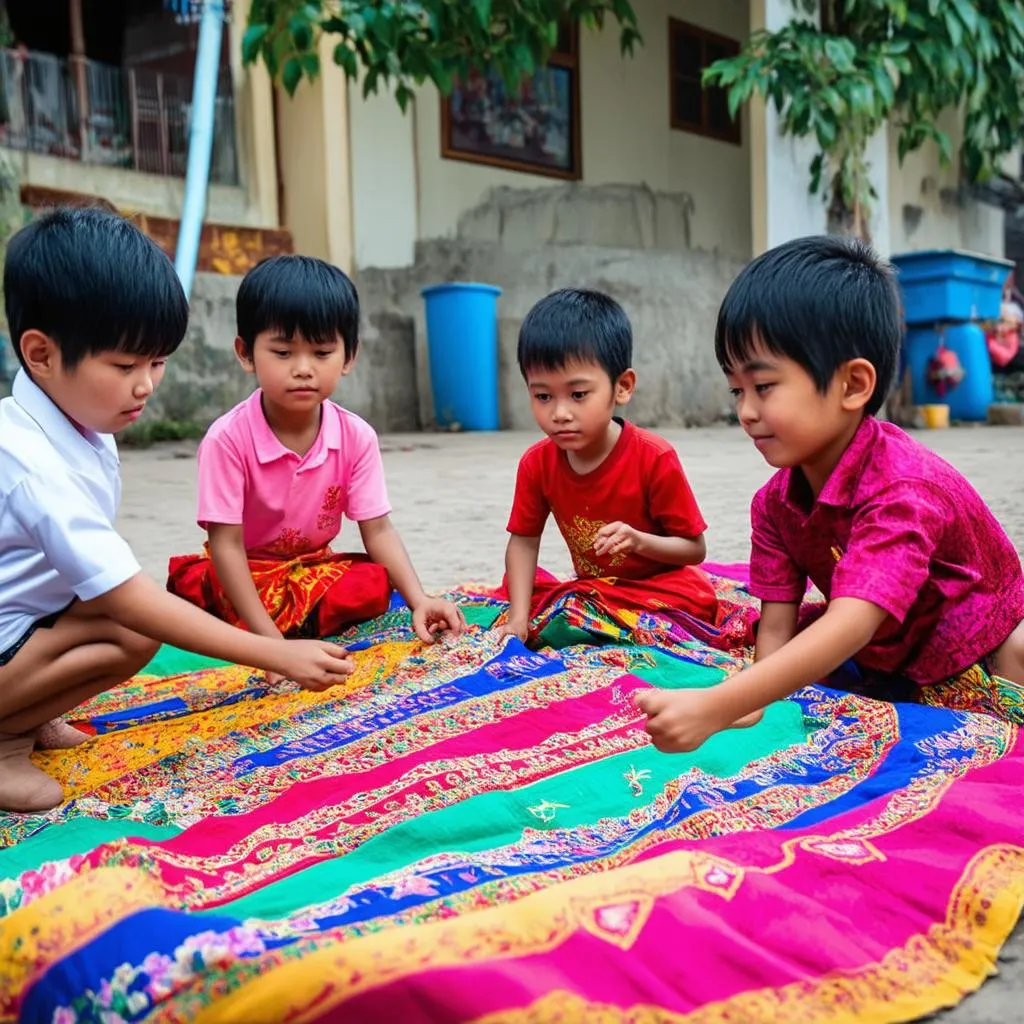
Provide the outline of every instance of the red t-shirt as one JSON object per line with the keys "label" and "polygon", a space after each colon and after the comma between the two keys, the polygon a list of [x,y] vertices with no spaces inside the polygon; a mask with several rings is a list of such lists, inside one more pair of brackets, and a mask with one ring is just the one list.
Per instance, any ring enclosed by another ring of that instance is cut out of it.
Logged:
{"label": "red t-shirt", "polygon": [[638,530],[656,535],[696,538],[707,529],[676,452],[666,440],[624,421],[621,434],[609,456],[593,471],[581,475],[571,468],[567,456],[550,438],[531,446],[520,461],[513,506],[507,527],[508,533],[525,536],[540,536],[551,513],[568,546],[577,575],[583,578],[619,577],[640,580],[674,567],[633,554],[597,557],[593,549],[598,531],[610,522],[624,522]]}

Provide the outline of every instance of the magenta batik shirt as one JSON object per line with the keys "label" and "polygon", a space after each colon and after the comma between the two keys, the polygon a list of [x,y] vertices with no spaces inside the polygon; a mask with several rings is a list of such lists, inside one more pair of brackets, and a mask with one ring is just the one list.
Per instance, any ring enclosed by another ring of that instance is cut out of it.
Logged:
{"label": "magenta batik shirt", "polygon": [[389,514],[390,510],[377,434],[365,421],[330,401],[323,402],[320,431],[311,449],[302,457],[283,446],[269,427],[261,406],[261,391],[257,392],[220,418],[211,427],[198,449],[198,523],[205,528],[207,524],[243,525],[243,542],[248,553],[287,558],[324,548],[339,534],[344,516],[358,522]]}
{"label": "magenta batik shirt", "polygon": [[855,660],[861,667],[881,673],[902,675],[919,684],[937,683],[958,673],[996,650],[1024,618],[1024,575],[1015,548],[985,502],[957,470],[898,428],[870,417],[865,419],[816,501],[812,501],[803,473],[794,469],[780,469],[756,495],[752,505],[751,593],[765,602],[800,602],[809,579],[829,600],[846,596],[872,602],[890,616]]}

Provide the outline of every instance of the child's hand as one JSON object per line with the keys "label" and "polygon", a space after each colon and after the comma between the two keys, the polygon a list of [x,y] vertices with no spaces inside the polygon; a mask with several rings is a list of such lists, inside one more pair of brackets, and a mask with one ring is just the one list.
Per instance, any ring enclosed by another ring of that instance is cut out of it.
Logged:
{"label": "child's hand", "polygon": [[412,623],[417,636],[424,642],[429,643],[434,642],[440,633],[448,631],[457,637],[467,624],[461,610],[448,600],[435,597],[427,597],[413,609]]}
{"label": "child's hand", "polygon": [[517,638],[524,643],[527,641],[529,632],[529,624],[527,620],[522,620],[510,618],[499,627],[499,634],[503,637],[513,636]]}
{"label": "child's hand", "polygon": [[[732,724],[729,720],[723,719],[718,707],[719,702],[713,689],[667,691],[655,689],[641,691],[635,695],[635,703],[648,718],[645,728],[656,748],[667,753],[695,751],[712,735]],[[735,724],[751,724],[761,717],[759,711]]]}
{"label": "child's hand", "polygon": [[295,681],[300,687],[313,691],[322,691],[341,683],[353,672],[355,667],[345,648],[333,643],[317,640],[282,640],[280,644],[282,652],[278,669],[279,674]]}
{"label": "child's hand", "polygon": [[604,526],[598,531],[594,547],[595,554],[599,556],[609,556],[624,555],[637,550],[640,538],[639,532],[628,524],[621,522],[614,522]]}

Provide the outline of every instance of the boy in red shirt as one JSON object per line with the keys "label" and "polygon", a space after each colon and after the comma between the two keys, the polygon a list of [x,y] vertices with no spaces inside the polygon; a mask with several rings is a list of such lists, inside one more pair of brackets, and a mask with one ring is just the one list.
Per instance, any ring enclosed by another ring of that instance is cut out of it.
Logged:
{"label": "boy in red shirt", "polygon": [[[635,387],[631,325],[620,305],[605,294],[589,290],[563,289],[536,303],[522,324],[517,353],[536,421],[547,437],[526,451],[519,465],[514,502],[508,525],[506,569],[510,608],[504,631],[526,641],[532,622],[552,603],[572,591],[599,607],[639,611],[680,610],[714,624],[718,604],[709,579],[696,566],[705,559],[705,524],[674,449],[668,442],[615,416],[616,407],[630,401]],[[552,514],[570,550],[577,578],[564,584],[536,571],[539,546],[548,515]]]}

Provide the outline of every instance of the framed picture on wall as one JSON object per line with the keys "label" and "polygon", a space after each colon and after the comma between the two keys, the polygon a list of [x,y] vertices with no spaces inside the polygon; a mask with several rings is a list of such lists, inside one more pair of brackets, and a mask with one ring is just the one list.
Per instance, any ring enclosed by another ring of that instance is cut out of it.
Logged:
{"label": "framed picture on wall", "polygon": [[442,101],[442,157],[571,180],[582,178],[580,128],[579,74],[576,30],[567,28],[560,36],[559,44],[546,66],[523,80],[518,92],[509,92],[497,70],[472,71],[466,81],[457,83],[451,95]]}

